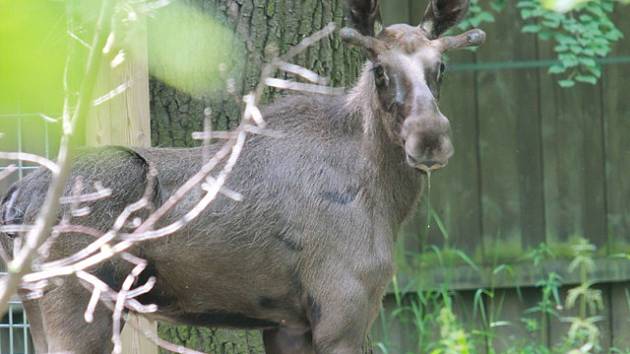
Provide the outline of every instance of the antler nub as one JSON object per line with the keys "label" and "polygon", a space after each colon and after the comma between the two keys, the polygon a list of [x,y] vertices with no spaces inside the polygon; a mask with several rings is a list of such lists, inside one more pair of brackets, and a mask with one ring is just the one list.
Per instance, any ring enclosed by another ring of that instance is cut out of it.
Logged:
{"label": "antler nub", "polygon": [[360,33],[367,36],[374,36],[374,26],[376,21],[380,18],[379,5],[379,0],[346,0],[347,18],[349,25],[354,28]]}
{"label": "antler nub", "polygon": [[478,46],[482,44],[485,40],[486,36],[485,32],[479,29],[473,29],[458,35],[452,36],[446,36],[438,39],[442,51],[467,47],[472,46]]}
{"label": "antler nub", "polygon": [[345,27],[340,30],[340,36],[343,41],[347,43],[364,49],[368,51],[369,55],[375,56],[383,50],[384,44],[380,41],[374,37],[369,36],[365,36],[355,29],[349,27]]}

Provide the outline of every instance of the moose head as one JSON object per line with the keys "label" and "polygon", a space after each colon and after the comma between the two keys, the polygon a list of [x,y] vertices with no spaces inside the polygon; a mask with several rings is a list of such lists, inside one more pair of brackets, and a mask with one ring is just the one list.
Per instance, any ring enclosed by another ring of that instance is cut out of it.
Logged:
{"label": "moose head", "polygon": [[400,24],[390,25],[374,36],[374,22],[378,15],[378,0],[349,0],[349,19],[354,28],[347,27],[341,30],[341,37],[347,43],[362,48],[369,60],[368,73],[373,79],[380,108],[387,120],[384,125],[390,139],[404,148],[407,164],[424,172],[428,172],[444,167],[453,153],[453,146],[449,137],[450,125],[448,120],[441,112],[438,105],[441,81],[445,68],[442,56],[447,50],[479,45],[485,40],[485,33],[477,28],[459,35],[451,36],[441,36],[463,18],[468,8],[468,0],[431,0],[419,26]]}

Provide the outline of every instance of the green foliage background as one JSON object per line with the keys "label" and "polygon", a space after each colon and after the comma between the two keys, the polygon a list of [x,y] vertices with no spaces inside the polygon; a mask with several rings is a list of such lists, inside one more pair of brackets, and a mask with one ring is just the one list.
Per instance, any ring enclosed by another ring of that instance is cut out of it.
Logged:
{"label": "green foliage background", "polygon": [[[516,5],[520,10],[520,16],[527,24],[521,29],[525,33],[530,33],[537,36],[542,40],[553,41],[556,55],[558,61],[549,68],[549,73],[559,76],[559,85],[563,87],[573,87],[577,82],[596,84],[602,73],[601,65],[597,60],[607,56],[610,52],[613,44],[624,36],[610,19],[615,0],[595,0],[583,2],[576,2],[568,12],[559,12],[549,8],[555,0],[542,1],[538,0],[517,0]],[[459,25],[459,29],[465,29],[475,27],[482,27],[485,22],[494,22],[496,16],[500,16],[506,5],[506,0],[493,0],[485,4],[479,0],[472,0],[470,10],[469,17]]]}

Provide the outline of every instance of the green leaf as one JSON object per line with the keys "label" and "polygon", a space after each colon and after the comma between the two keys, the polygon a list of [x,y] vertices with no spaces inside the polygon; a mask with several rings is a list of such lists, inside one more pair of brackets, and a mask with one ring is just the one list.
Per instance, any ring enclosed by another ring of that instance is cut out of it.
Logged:
{"label": "green leaf", "polygon": [[564,67],[574,67],[579,65],[578,57],[570,53],[565,53],[567,54],[563,54],[559,55],[559,59],[560,59]]}
{"label": "green leaf", "polygon": [[533,14],[531,10],[526,9],[522,9],[524,10],[521,10],[521,17],[526,20],[527,19],[531,18]]}
{"label": "green leaf", "polygon": [[478,17],[481,22],[494,22],[494,17],[491,13],[487,12],[483,12],[479,14]]}
{"label": "green leaf", "polygon": [[575,78],[575,80],[579,82],[588,83],[594,85],[597,83],[597,78],[593,76],[583,75],[576,75]]}
{"label": "green leaf", "polygon": [[580,58],[579,61],[580,64],[589,67],[593,67],[597,66],[597,64],[595,60],[591,58]]}
{"label": "green leaf", "polygon": [[535,33],[539,32],[541,28],[539,25],[534,24],[530,24],[524,26],[521,31],[524,33]]}
{"label": "green leaf", "polygon": [[565,34],[559,33],[559,34],[555,36],[556,41],[560,42],[559,43],[568,45],[573,44],[578,42],[574,36],[570,36]]}
{"label": "green leaf", "polygon": [[563,44],[561,44],[554,47],[554,51],[559,52],[564,52],[570,49],[569,48],[569,47]]}
{"label": "green leaf", "polygon": [[560,21],[557,19],[547,19],[542,22],[543,26],[550,28],[554,28],[555,29],[559,27],[560,25]]}
{"label": "green leaf", "polygon": [[579,16],[580,21],[587,22],[589,22],[593,20],[593,17],[589,15],[585,14]]}
{"label": "green leaf", "polygon": [[595,77],[600,78],[602,74],[602,71],[600,66],[595,66],[593,67],[586,67],[587,71],[594,75]]}
{"label": "green leaf", "polygon": [[565,88],[569,88],[575,86],[575,81],[574,81],[570,79],[564,79],[566,80],[562,80],[558,81],[558,83],[561,87]]}
{"label": "green leaf", "polygon": [[559,74],[565,72],[566,70],[563,66],[558,64],[555,64],[551,66],[548,71],[551,74]]}

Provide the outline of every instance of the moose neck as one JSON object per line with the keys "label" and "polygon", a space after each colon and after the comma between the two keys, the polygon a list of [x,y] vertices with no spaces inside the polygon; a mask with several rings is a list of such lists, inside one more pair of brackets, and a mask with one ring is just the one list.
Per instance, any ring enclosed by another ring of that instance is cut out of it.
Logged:
{"label": "moose neck", "polygon": [[415,207],[422,190],[422,177],[419,171],[410,167],[405,161],[405,152],[401,145],[397,143],[395,135],[395,117],[390,113],[383,110],[379,101],[377,90],[371,70],[372,65],[368,62],[365,66],[357,83],[348,96],[347,103],[350,110],[361,117],[363,130],[362,135],[362,149],[370,161],[370,183],[373,183],[373,190],[379,191],[373,197],[385,202],[386,212],[390,214],[396,226],[402,222]]}

